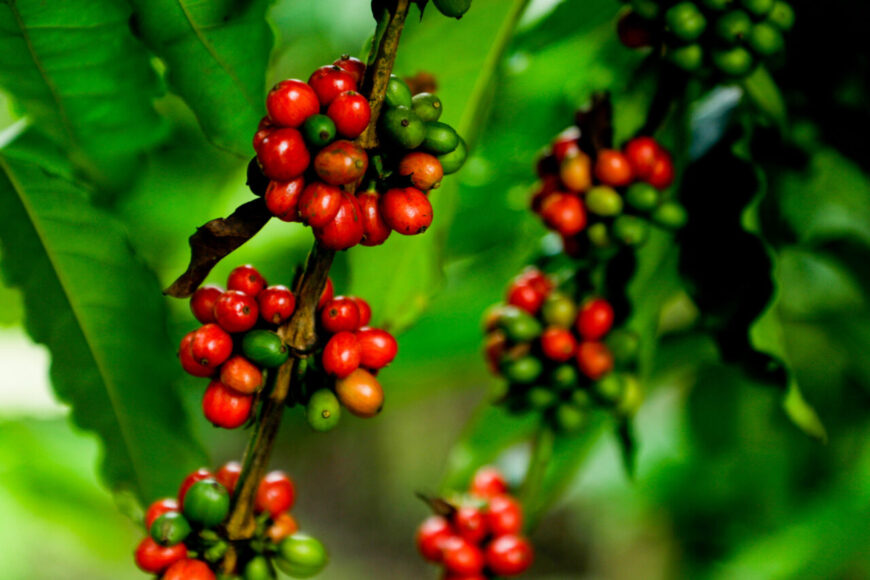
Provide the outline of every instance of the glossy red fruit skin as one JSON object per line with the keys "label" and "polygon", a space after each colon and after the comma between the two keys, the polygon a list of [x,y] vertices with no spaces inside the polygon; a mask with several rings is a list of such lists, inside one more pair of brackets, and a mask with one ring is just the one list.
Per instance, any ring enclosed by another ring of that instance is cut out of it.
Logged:
{"label": "glossy red fruit skin", "polygon": [[360,243],[364,235],[361,211],[354,195],[343,192],[339,209],[332,221],[319,228],[314,228],[314,235],[324,247],[337,251],[348,249]]}
{"label": "glossy red fruit skin", "polygon": [[570,127],[560,133],[554,140],[552,144],[552,153],[558,163],[571,156],[576,155],[580,152],[578,141],[580,137],[580,131],[578,127]]}
{"label": "glossy red fruit skin", "polygon": [[603,184],[615,187],[620,187],[629,185],[634,180],[634,176],[631,165],[627,157],[621,152],[617,150],[606,149],[600,151],[595,161],[594,169],[594,173],[597,179]]}
{"label": "glossy red fruit skin", "polygon": [[191,297],[190,302],[190,309],[196,319],[203,324],[215,322],[214,313],[214,304],[223,292],[224,290],[216,285],[210,284],[198,288]]}
{"label": "glossy red fruit skin", "polygon": [[303,176],[289,181],[270,181],[263,198],[268,210],[282,221],[289,222],[295,222],[300,220],[298,212],[299,199],[305,187],[305,182]]}
{"label": "glossy red fruit skin", "polygon": [[471,493],[479,497],[488,498],[503,494],[508,491],[508,485],[502,474],[497,468],[490,466],[485,466],[478,469],[473,478],[470,489]]}
{"label": "glossy red fruit skin", "polygon": [[244,332],[251,329],[256,324],[259,314],[259,309],[255,298],[239,291],[229,290],[218,299],[215,305],[215,316],[220,327],[231,333]]}
{"label": "glossy red fruit skin", "polygon": [[183,501],[189,488],[196,482],[213,477],[213,474],[207,468],[200,468],[189,474],[182,482],[179,488],[177,502],[179,506],[183,505]]}
{"label": "glossy red fruit skin", "polygon": [[344,55],[332,63],[337,66],[352,76],[358,86],[362,81],[365,73],[366,66],[364,62],[357,58],[348,55]]}
{"label": "glossy red fruit skin", "polygon": [[211,377],[217,370],[213,367],[202,365],[194,358],[191,347],[194,337],[196,331],[191,331],[183,337],[179,347],[178,355],[182,368],[190,375],[200,377]]}
{"label": "glossy red fruit skin", "polygon": [[353,298],[344,296],[337,296],[325,304],[320,313],[320,320],[322,328],[330,333],[335,333],[343,331],[348,331],[352,332],[358,329],[360,325],[360,313],[359,306]]}
{"label": "glossy red fruit skin", "polygon": [[322,356],[322,367],[327,374],[341,378],[345,378],[360,366],[361,352],[359,342],[354,334],[348,331],[342,331],[331,337],[324,348]]}
{"label": "glossy red fruit skin", "polygon": [[443,167],[437,158],[430,154],[419,151],[413,151],[406,154],[399,163],[399,174],[410,178],[412,185],[422,191],[427,191],[438,187],[443,177]]}
{"label": "glossy red fruit skin", "polygon": [[342,203],[342,191],[334,186],[317,181],[306,185],[299,199],[299,213],[301,220],[313,227],[323,227],[334,219]]}
{"label": "glossy red fruit skin", "polygon": [[273,285],[264,289],[258,297],[258,302],[259,312],[262,319],[271,324],[278,325],[289,319],[295,310],[296,302],[295,296],[290,289],[283,285]]}
{"label": "glossy red fruit skin", "polygon": [[591,341],[581,342],[578,347],[576,359],[579,370],[592,380],[597,380],[601,378],[613,369],[614,362],[612,354],[607,346],[603,343]]}
{"label": "glossy red fruit skin", "polygon": [[497,576],[514,576],[526,571],[533,563],[533,550],[528,540],[517,535],[510,534],[495,538],[486,548],[485,556],[487,568]]}
{"label": "glossy red fruit skin", "polygon": [[532,196],[530,203],[530,208],[536,213],[540,214],[543,203],[550,194],[558,191],[562,187],[559,177],[554,175],[547,175],[542,177],[537,187]]}
{"label": "glossy red fruit skin", "polygon": [[585,229],[587,222],[586,210],[582,201],[578,196],[565,193],[558,192],[550,194],[542,203],[540,215],[547,226],[565,236],[574,235]]}
{"label": "glossy red fruit skin", "polygon": [[314,169],[320,179],[331,185],[339,186],[352,183],[362,178],[368,167],[368,157],[365,151],[354,142],[345,140],[337,140],[323,148],[316,156],[314,160]]}
{"label": "glossy red fruit skin", "polygon": [[273,87],[267,95],[266,104],[269,118],[272,123],[281,127],[296,128],[302,125],[307,118],[320,112],[320,104],[314,90],[303,81],[295,79],[289,79],[280,82]]}
{"label": "glossy red fruit skin", "polygon": [[326,115],[335,123],[337,133],[345,138],[354,139],[360,135],[367,127],[371,118],[371,110],[367,98],[355,91],[347,91],[337,96],[328,107]]}
{"label": "glossy red fruit skin", "polygon": [[386,366],[392,362],[397,354],[398,348],[397,340],[387,331],[381,329],[366,327],[362,327],[355,333],[359,342],[361,355],[360,362],[360,366],[372,370],[378,370]]}
{"label": "glossy red fruit skin", "polygon": [[552,280],[545,274],[537,268],[533,266],[528,266],[520,274],[515,277],[516,283],[525,283],[530,285],[540,294],[546,298],[555,286]]}
{"label": "glossy red fruit skin", "polygon": [[201,365],[208,367],[215,368],[228,359],[232,352],[233,346],[232,337],[216,323],[210,323],[201,327],[194,332],[193,339],[191,343],[191,353],[194,359]]}
{"label": "glossy red fruit skin", "polygon": [[150,530],[151,526],[156,519],[165,513],[181,511],[179,505],[175,498],[164,498],[155,501],[150,505],[145,514],[144,521],[146,530]]}
{"label": "glossy red fruit skin", "polygon": [[220,382],[238,393],[249,395],[255,393],[263,383],[263,375],[261,369],[243,356],[237,355],[227,360],[221,367],[220,372]]}
{"label": "glossy red fruit skin", "polygon": [[207,388],[203,396],[202,406],[205,417],[216,426],[228,429],[233,429],[242,426],[250,417],[253,400],[252,396],[240,394],[219,381],[212,381]]}
{"label": "glossy red fruit skin", "polygon": [[330,277],[327,277],[325,286],[318,303],[318,309],[322,308],[326,303],[334,297],[334,286],[332,281]]}
{"label": "glossy red fruit skin", "polygon": [[402,189],[398,188],[389,190],[381,196],[379,208],[384,222],[392,229],[403,235],[415,235],[423,233],[432,224],[433,212],[431,204],[426,196],[419,190],[412,187]]}
{"label": "glossy red fruit skin", "polygon": [[591,341],[598,340],[605,336],[611,330],[614,320],[614,312],[612,307],[608,301],[601,298],[594,298],[584,302],[581,306],[577,315],[576,324],[577,333],[585,340]]}
{"label": "glossy red fruit skin", "polygon": [[161,578],[161,580],[215,580],[216,576],[204,561],[193,559],[187,559],[176,562],[169,567]]}
{"label": "glossy red fruit skin", "polygon": [[523,522],[522,507],[512,496],[505,494],[490,497],[489,503],[485,511],[485,515],[490,533],[495,537],[507,534],[518,534],[522,530]]}
{"label": "glossy red fruit skin", "polygon": [[241,463],[234,461],[230,461],[222,466],[215,474],[215,479],[225,487],[232,494],[234,490],[241,473],[242,469]]}
{"label": "glossy red fruit skin", "polygon": [[473,544],[479,544],[486,537],[489,532],[485,516],[479,509],[469,506],[460,506],[454,515],[452,523],[457,534]]}
{"label": "glossy red fruit skin", "polygon": [[333,100],[339,95],[347,91],[356,91],[358,87],[356,82],[353,76],[336,65],[326,65],[314,71],[308,81],[308,83],[315,92],[322,107],[328,107]]}
{"label": "glossy red fruit skin", "polygon": [[628,141],[624,147],[624,153],[631,167],[636,178],[644,180],[650,176],[653,170],[656,161],[662,150],[653,137],[641,136]]}
{"label": "glossy red fruit skin", "polygon": [[281,513],[290,510],[294,504],[296,495],[294,483],[283,471],[273,471],[265,475],[258,488],[255,503],[256,511],[267,512],[274,518]]}
{"label": "glossy red fruit skin", "polygon": [[255,133],[252,141],[253,149],[257,151],[265,137],[271,133],[274,130],[278,128],[270,121],[268,117],[263,117],[260,121],[256,132]]}
{"label": "glossy red fruit skin", "polygon": [[542,334],[540,340],[542,352],[549,359],[558,362],[565,362],[571,359],[575,355],[578,344],[576,339],[572,333],[568,330],[562,328],[552,327],[546,329]]}
{"label": "glossy red fruit skin", "polygon": [[149,536],[141,541],[135,552],[135,560],[138,567],[144,572],[149,573],[157,574],[165,570],[174,563],[187,557],[187,549],[183,543],[180,543],[170,547],[164,547],[159,545]]}
{"label": "glossy red fruit skin", "polygon": [[481,573],[484,567],[485,563],[483,552],[475,545],[459,536],[453,536],[443,541],[442,546],[443,563],[446,571],[453,574],[462,576],[475,575]]}
{"label": "glossy red fruit skin", "polygon": [[423,521],[418,528],[416,535],[416,543],[418,550],[424,559],[431,562],[441,562],[442,558],[442,554],[441,545],[444,541],[453,536],[453,531],[451,526],[447,519],[441,516],[431,516]]}
{"label": "glossy red fruit skin", "polygon": [[669,187],[673,182],[675,177],[673,161],[669,153],[663,150],[661,150],[650,174],[645,180],[656,189],[663,190]]}
{"label": "glossy red fruit skin", "polygon": [[515,282],[510,285],[506,298],[507,303],[517,307],[533,315],[539,311],[546,297],[545,295],[541,293],[530,284],[525,282]]}
{"label": "glossy red fruit skin", "polygon": [[357,195],[357,200],[360,208],[364,235],[361,244],[365,246],[375,246],[383,244],[392,232],[391,228],[385,223],[382,217],[379,206],[380,195],[376,192],[362,192]]}
{"label": "glossy red fruit skin", "polygon": [[360,297],[353,296],[349,297],[355,302],[359,310],[360,316],[359,326],[361,327],[366,326],[370,323],[372,314],[371,308],[367,301]]}
{"label": "glossy red fruit skin", "polygon": [[256,151],[259,162],[264,174],[271,180],[284,181],[290,181],[302,175],[308,167],[311,161],[311,157],[301,134],[298,130],[290,128],[272,130],[261,142]]}

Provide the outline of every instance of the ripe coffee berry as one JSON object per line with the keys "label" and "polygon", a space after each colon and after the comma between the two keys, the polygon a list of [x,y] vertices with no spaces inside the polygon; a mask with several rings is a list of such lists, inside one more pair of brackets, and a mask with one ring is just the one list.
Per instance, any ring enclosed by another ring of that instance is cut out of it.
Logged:
{"label": "ripe coffee berry", "polygon": [[277,517],[281,513],[291,509],[295,501],[295,487],[292,481],[284,472],[278,471],[274,471],[269,473],[264,477],[259,486],[257,492],[255,506],[258,511],[267,512],[273,517]]}
{"label": "ripe coffee berry", "polygon": [[330,333],[335,333],[343,331],[354,331],[358,329],[360,325],[360,310],[358,304],[353,298],[342,296],[337,296],[325,304],[320,314],[320,321],[323,328]]}
{"label": "ripe coffee berry", "polygon": [[263,374],[259,367],[254,364],[244,357],[238,355],[229,359],[221,366],[220,375],[220,382],[239,393],[249,395],[255,393],[263,383]]}
{"label": "ripe coffee berry", "polygon": [[645,180],[652,174],[654,166],[658,158],[662,151],[655,139],[643,136],[632,139],[625,145],[624,150],[625,155],[632,169],[635,176],[640,179]]}
{"label": "ripe coffee berry", "polygon": [[651,172],[647,179],[648,183],[657,189],[662,190],[666,189],[673,183],[675,176],[673,162],[670,155],[666,151],[661,151],[658,156],[654,164]]}
{"label": "ripe coffee berry", "polygon": [[563,193],[552,193],[544,200],[541,206],[541,215],[547,226],[565,236],[575,235],[584,229],[587,221],[585,208],[583,202],[575,195]]}
{"label": "ripe coffee berry", "polygon": [[332,63],[337,66],[352,76],[358,86],[362,82],[366,66],[360,59],[348,55],[344,55]]}
{"label": "ripe coffee berry", "polygon": [[199,377],[209,377],[216,373],[214,367],[204,365],[195,359],[191,347],[195,334],[194,330],[183,337],[179,347],[178,355],[182,368],[189,374]]}
{"label": "ripe coffee berry", "polygon": [[299,221],[298,209],[299,199],[303,190],[305,185],[304,178],[300,177],[290,181],[270,181],[265,193],[264,198],[267,208],[270,212],[281,220],[287,222]]}
{"label": "ripe coffee berry", "polygon": [[571,359],[575,354],[577,347],[577,341],[572,333],[568,330],[556,327],[550,327],[544,331],[540,338],[542,351],[545,356],[551,360],[558,362],[565,362]]}
{"label": "ripe coffee berry", "polygon": [[380,202],[381,214],[385,223],[394,230],[403,235],[414,235],[422,233],[432,224],[433,212],[431,204],[426,196],[419,190],[412,187],[402,189],[391,189],[382,195]]}
{"label": "ripe coffee berry", "polygon": [[192,559],[185,559],[177,562],[170,566],[160,580],[215,580],[216,576],[211,570],[206,563],[200,560]]}
{"label": "ripe coffee berry", "polygon": [[229,358],[233,348],[233,344],[231,336],[217,324],[210,323],[203,326],[194,332],[190,348],[193,358],[202,366],[214,368],[220,365]]}
{"label": "ripe coffee berry", "polygon": [[445,541],[453,536],[453,531],[449,522],[443,516],[431,516],[421,524],[417,531],[416,538],[417,547],[421,555],[427,560],[433,562],[442,562],[442,546]]}
{"label": "ripe coffee berry", "polygon": [[310,116],[319,113],[320,104],[314,90],[307,84],[302,81],[294,79],[289,79],[279,83],[272,88],[267,97],[266,106],[271,122],[282,127],[297,128]]}
{"label": "ripe coffee berry", "polygon": [[316,94],[321,105],[327,107],[331,104],[334,99],[344,92],[357,90],[357,84],[353,76],[339,67],[334,65],[329,65],[318,68],[310,77],[308,83]]}
{"label": "ripe coffee berry", "polygon": [[215,317],[219,326],[228,332],[234,333],[247,331],[256,324],[259,313],[259,309],[255,298],[245,293],[233,290],[227,290],[218,300],[215,304]]}
{"label": "ripe coffee berry", "polygon": [[281,513],[273,517],[273,523],[267,531],[267,535],[272,542],[276,544],[280,543],[283,539],[297,532],[299,527],[295,519],[289,513]]}
{"label": "ripe coffee berry", "polygon": [[295,179],[303,174],[310,164],[311,158],[302,136],[298,130],[290,128],[272,130],[261,141],[257,149],[257,157],[265,175],[273,180],[288,181]]}
{"label": "ripe coffee berry", "polygon": [[363,327],[355,332],[360,348],[360,366],[372,370],[378,370],[390,364],[397,354],[398,345],[394,337],[386,331],[375,328]]}
{"label": "ripe coffee berry", "polygon": [[579,346],[577,352],[577,361],[578,367],[585,375],[594,380],[600,379],[613,369],[613,357],[606,345],[599,342],[582,342]]}
{"label": "ripe coffee berry", "polygon": [[442,544],[442,556],[445,569],[450,573],[462,576],[474,575],[481,573],[484,567],[485,563],[484,555],[478,547],[467,540],[459,536],[454,536],[445,540]]}
{"label": "ripe coffee berry", "polygon": [[348,331],[341,331],[331,337],[324,348],[322,358],[323,369],[327,374],[342,378],[347,377],[360,366],[361,352],[359,341],[353,333]]}
{"label": "ripe coffee berry", "polygon": [[296,300],[295,296],[286,286],[280,285],[275,285],[265,288],[258,297],[258,302],[259,312],[262,319],[272,324],[279,325],[291,317],[295,310]]}
{"label": "ripe coffee berry", "polygon": [[458,535],[470,542],[474,544],[478,544],[486,537],[489,532],[485,516],[480,510],[475,507],[469,506],[461,506],[455,513],[453,517],[453,525]]}
{"label": "ripe coffee berry", "polygon": [[326,303],[334,297],[334,286],[331,278],[327,277],[326,283],[318,303],[318,309],[323,307]]}
{"label": "ripe coffee berry", "polygon": [[[271,133],[274,129],[278,128],[272,123],[268,117],[263,117],[260,121],[257,129],[252,140],[253,149],[257,151],[265,137]],[[260,171],[262,174],[262,170],[260,167]]]}
{"label": "ripe coffee berry", "polygon": [[599,153],[595,163],[594,172],[597,179],[604,184],[614,187],[620,187],[629,185],[634,179],[632,168],[627,157],[619,151],[615,150],[602,150]]}
{"label": "ripe coffee berry", "polygon": [[215,322],[214,311],[214,305],[224,290],[220,286],[210,284],[198,288],[191,297],[190,302],[190,309],[196,319],[200,322],[204,324]]}
{"label": "ripe coffee berry", "polygon": [[528,541],[516,535],[504,535],[492,541],[487,547],[485,555],[487,568],[496,575],[503,576],[512,576],[520,574],[531,566],[533,559],[533,551]]}
{"label": "ripe coffee berry", "polygon": [[490,498],[485,514],[487,525],[492,534],[496,536],[507,534],[517,534],[522,530],[523,520],[522,509],[519,503],[509,495],[501,494]]}
{"label": "ripe coffee berry", "polygon": [[580,308],[576,322],[577,330],[581,337],[586,340],[592,341],[600,339],[609,332],[612,327],[614,319],[614,312],[612,307],[609,302],[601,298],[595,298],[585,302]]}
{"label": "ripe coffee berry", "polygon": [[442,166],[436,157],[430,154],[423,152],[414,151],[404,156],[399,165],[399,174],[409,178],[413,186],[423,191],[427,191],[439,187],[441,181],[444,175]]}
{"label": "ripe coffee berry", "polygon": [[349,139],[356,139],[367,127],[371,118],[371,110],[367,99],[362,95],[354,91],[348,91],[338,95],[328,107],[327,115],[335,124],[338,134]]}
{"label": "ripe coffee berry", "polygon": [[242,469],[242,467],[240,463],[236,461],[230,461],[222,466],[215,474],[215,479],[225,487],[231,495],[234,492],[236,484],[240,476]]}
{"label": "ripe coffee berry", "polygon": [[345,377],[336,381],[335,388],[336,394],[341,403],[353,414],[359,417],[368,418],[375,416],[381,411],[384,403],[384,394],[381,385],[373,375],[365,370],[358,368]]}
{"label": "ripe coffee berry", "polygon": [[333,220],[321,227],[314,229],[314,235],[323,246],[329,249],[337,251],[348,249],[360,243],[364,235],[361,211],[354,195],[342,192],[340,207]]}
{"label": "ripe coffee berry", "polygon": [[478,470],[474,475],[470,489],[471,493],[479,497],[488,498],[500,495],[506,493],[508,489],[507,483],[499,470],[493,467],[485,466]]}
{"label": "ripe coffee berry", "polygon": [[338,212],[342,202],[342,191],[334,186],[315,181],[306,186],[299,199],[299,214],[302,220],[315,228],[324,226],[333,220]]}
{"label": "ripe coffee berry", "polygon": [[212,381],[207,388],[203,397],[202,406],[205,417],[216,426],[228,429],[233,429],[242,426],[250,416],[254,397],[236,392],[219,381]]}
{"label": "ripe coffee berry", "polygon": [[168,547],[163,547],[158,544],[150,537],[146,537],[138,546],[135,553],[135,561],[139,568],[146,573],[159,574],[176,562],[187,558],[187,549],[183,543]]}
{"label": "ripe coffee berry", "polygon": [[541,307],[547,295],[541,292],[531,284],[523,281],[518,281],[511,284],[506,298],[508,304],[515,306],[533,315],[537,313]]}
{"label": "ripe coffee berry", "polygon": [[371,191],[357,194],[357,200],[360,208],[363,231],[363,238],[361,242],[363,246],[374,246],[382,244],[388,238],[392,231],[390,227],[385,223],[382,217],[379,206],[380,196],[377,192]]}
{"label": "ripe coffee berry", "polygon": [[354,296],[350,297],[356,304],[359,310],[360,315],[359,324],[360,327],[367,326],[371,320],[372,312],[371,308],[367,301],[359,297]]}
{"label": "ripe coffee berry", "polygon": [[314,168],[319,178],[326,183],[337,186],[353,183],[362,178],[368,167],[368,157],[365,151],[354,142],[345,140],[338,140],[324,147],[316,156],[314,160]]}

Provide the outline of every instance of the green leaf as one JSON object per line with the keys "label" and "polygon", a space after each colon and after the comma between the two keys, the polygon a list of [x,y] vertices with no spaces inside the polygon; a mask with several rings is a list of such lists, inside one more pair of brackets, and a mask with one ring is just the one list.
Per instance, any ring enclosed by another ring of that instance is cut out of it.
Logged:
{"label": "green leaf", "polygon": [[170,87],[182,97],[195,113],[204,132],[215,145],[242,156],[251,156],[251,138],[264,111],[265,74],[274,37],[265,19],[269,0],[248,0],[243,2],[222,0],[193,1],[189,0],[129,0],[135,12],[137,30],[145,42],[168,66],[168,80]]}
{"label": "green leaf", "polygon": [[26,327],[33,340],[46,345],[52,353],[51,380],[59,398],[72,406],[72,418],[81,428],[97,432],[105,446],[102,472],[106,481],[115,491],[129,490],[146,499],[173,492],[184,472],[201,464],[204,456],[189,434],[180,401],[170,386],[179,374],[165,326],[165,306],[157,280],[132,251],[125,231],[112,216],[91,206],[87,191],[68,179],[69,170],[59,152],[29,134],[0,152],[0,237],[6,280],[24,291]]}
{"label": "green leaf", "polygon": [[777,126],[780,130],[784,129],[787,123],[787,114],[785,102],[777,84],[764,66],[758,66],[753,73],[744,79],[742,83],[746,96],[758,111]]}
{"label": "green leaf", "polygon": [[132,35],[129,28],[131,10],[122,0],[69,0],[62,2],[46,2],[39,0],[1,0],[0,5],[0,86],[14,96],[42,133],[67,150],[75,162],[102,185],[117,187],[127,181],[134,170],[140,153],[152,147],[166,136],[168,126],[155,112],[152,102],[161,92],[157,77],[149,61],[149,54]]}

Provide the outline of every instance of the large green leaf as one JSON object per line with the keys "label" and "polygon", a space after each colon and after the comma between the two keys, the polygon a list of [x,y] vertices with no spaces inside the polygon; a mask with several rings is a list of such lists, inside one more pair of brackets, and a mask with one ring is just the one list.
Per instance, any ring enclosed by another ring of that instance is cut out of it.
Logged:
{"label": "large green leaf", "polygon": [[179,94],[193,110],[206,134],[215,145],[243,156],[251,156],[251,138],[264,111],[265,74],[274,37],[265,19],[270,0],[130,0],[136,16],[136,28],[146,44],[163,59],[168,68],[168,79],[171,89]]}
{"label": "large green leaf", "polygon": [[157,280],[132,251],[125,231],[113,217],[93,207],[85,190],[69,179],[69,171],[59,154],[29,136],[0,152],[0,239],[3,251],[3,270],[9,283],[24,290],[27,330],[34,340],[47,345],[52,355],[51,378],[58,397],[72,406],[72,417],[80,427],[97,432],[106,446],[102,474],[114,490],[128,490],[146,498],[173,491],[184,471],[202,462],[201,448],[190,437],[180,402],[170,387],[178,372],[165,327],[165,306]]}
{"label": "large green leaf", "polygon": [[167,126],[155,112],[152,102],[161,90],[147,52],[129,31],[130,9],[123,0],[66,0],[62,2],[46,2],[39,0],[0,0],[0,86],[13,95],[40,130],[68,151],[71,158],[102,184],[118,187],[135,168],[139,154],[161,140],[167,133]]}

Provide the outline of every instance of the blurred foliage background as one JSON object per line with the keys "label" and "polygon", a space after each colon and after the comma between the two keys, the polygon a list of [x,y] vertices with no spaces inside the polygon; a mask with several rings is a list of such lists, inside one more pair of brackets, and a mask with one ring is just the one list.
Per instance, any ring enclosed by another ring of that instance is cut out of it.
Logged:
{"label": "blurred foliage background", "polygon": [[[212,429],[198,410],[203,385],[178,370],[171,350],[193,323],[185,303],[158,294],[186,267],[187,237],[195,227],[249,199],[243,174],[265,87],[285,77],[302,77],[345,52],[360,54],[374,23],[364,0],[295,0],[201,3],[193,11],[221,58],[222,72],[194,46],[170,42],[180,23],[172,2],[0,1],[0,146],[0,237],[6,286],[0,288],[0,510],[4,515],[0,569],[6,579],[138,578],[131,555],[140,535],[134,498],[170,494],[190,468],[240,457],[245,434]],[[781,412],[781,394],[723,362],[677,272],[677,246],[650,245],[660,268],[632,288],[638,316],[653,322],[657,353],[646,381],[648,399],[637,419],[638,461],[634,481],[625,476],[615,438],[601,427],[565,443],[559,496],[534,535],[539,558],[530,579],[623,578],[870,578],[870,311],[867,303],[870,220],[868,52],[861,40],[869,8],[842,0],[821,3],[799,0],[797,26],[788,40],[788,60],[773,71],[789,109],[785,139],[766,129],[753,140],[763,186],[749,229],[763,235],[778,291],[773,310],[781,331],[780,352],[827,429],[827,445],[806,437]],[[395,70],[400,74],[436,73],[447,120],[472,136],[475,152],[463,172],[437,192],[434,230],[413,240],[393,238],[381,249],[357,248],[340,257],[332,274],[338,290],[370,298],[378,321],[400,331],[400,357],[383,377],[389,400],[385,412],[372,422],[348,418],[329,435],[311,433],[298,410],[289,411],[273,463],[295,477],[300,496],[293,515],[328,544],[334,558],[323,579],[422,578],[432,574],[413,551],[412,533],[426,511],[412,491],[436,491],[450,468],[449,484],[479,461],[496,461],[516,480],[522,476],[529,449],[521,441],[529,422],[487,414],[477,422],[493,429],[461,433],[494,385],[479,357],[479,314],[501,296],[507,280],[539,250],[544,230],[526,208],[536,152],[572,120],[573,110],[595,90],[613,90],[619,140],[641,126],[658,77],[614,36],[617,0],[533,0],[511,39],[503,31],[512,2],[477,0],[458,23],[428,9],[422,22],[410,17]],[[754,116],[752,104],[738,86],[687,104],[669,119],[662,136],[686,163],[704,140],[720,138],[731,124]],[[310,233],[296,225],[274,223],[215,270],[211,279],[220,282],[234,265],[252,261],[272,282],[288,282],[310,245]],[[741,270],[739,253],[722,263],[722,275],[751,294],[755,278]],[[499,41],[510,41],[499,59]]]}

